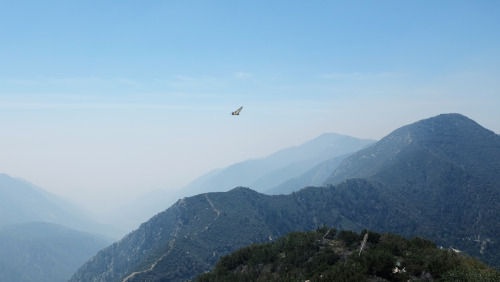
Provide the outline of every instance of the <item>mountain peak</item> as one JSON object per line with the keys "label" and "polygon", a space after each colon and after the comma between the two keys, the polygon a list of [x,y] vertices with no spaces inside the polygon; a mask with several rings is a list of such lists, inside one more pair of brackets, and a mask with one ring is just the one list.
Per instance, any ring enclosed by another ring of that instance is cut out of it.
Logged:
{"label": "mountain peak", "polygon": [[480,138],[487,136],[495,136],[496,134],[480,125],[471,119],[463,115],[455,113],[448,114],[441,114],[437,116],[421,120],[411,124],[402,127],[395,130],[380,141],[387,139],[391,140],[400,139],[404,135],[408,144],[412,141],[422,141],[429,139],[441,138],[445,136],[453,137],[470,138],[471,134],[480,134]]}
{"label": "mountain peak", "polygon": [[[453,113],[451,114],[443,114],[416,122],[407,126],[406,126],[414,135],[423,139],[424,138],[433,137],[433,138],[445,136],[465,138],[473,137],[478,134],[480,138],[487,138],[491,136],[495,136],[496,134],[480,125],[471,119],[460,114]],[[403,130],[406,127],[402,127]]]}
{"label": "mountain peak", "polygon": [[494,163],[494,158],[500,155],[500,136],[480,125],[467,117],[460,114],[454,113],[450,114],[443,114],[415,122],[397,129],[373,145],[352,155],[344,160],[330,176],[324,184],[335,184],[352,177],[369,178],[385,168],[392,165],[396,162],[407,163],[419,155],[429,154],[436,158],[471,171],[486,175],[495,175],[495,173],[487,173],[476,170],[484,170],[493,171],[500,168],[487,168],[476,165],[481,162]]}

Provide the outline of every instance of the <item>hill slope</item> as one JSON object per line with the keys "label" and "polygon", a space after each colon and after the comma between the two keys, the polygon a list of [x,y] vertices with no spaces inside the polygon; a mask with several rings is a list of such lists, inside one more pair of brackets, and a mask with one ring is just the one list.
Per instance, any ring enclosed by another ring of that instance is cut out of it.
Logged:
{"label": "hill slope", "polygon": [[45,281],[50,282],[67,281],[78,268],[83,263],[90,258],[101,249],[110,244],[110,240],[99,236],[73,230],[59,225],[38,222],[20,224],[5,226],[0,229],[0,281],[40,282]]}

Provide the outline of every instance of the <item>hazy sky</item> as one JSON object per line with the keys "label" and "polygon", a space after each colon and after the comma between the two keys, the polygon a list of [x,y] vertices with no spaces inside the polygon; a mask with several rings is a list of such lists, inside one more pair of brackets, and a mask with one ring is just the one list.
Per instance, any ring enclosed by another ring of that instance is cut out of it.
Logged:
{"label": "hazy sky", "polygon": [[[263,157],[282,148],[300,144],[328,131],[363,138],[379,139],[401,126],[442,113],[456,112],[466,115],[497,134],[500,130],[500,1],[133,1],[38,1],[0,1],[0,172],[26,179],[50,191],[78,202],[97,212],[116,206],[152,189],[177,189],[209,170],[252,158]],[[245,106],[239,117],[229,114],[241,106]]]}

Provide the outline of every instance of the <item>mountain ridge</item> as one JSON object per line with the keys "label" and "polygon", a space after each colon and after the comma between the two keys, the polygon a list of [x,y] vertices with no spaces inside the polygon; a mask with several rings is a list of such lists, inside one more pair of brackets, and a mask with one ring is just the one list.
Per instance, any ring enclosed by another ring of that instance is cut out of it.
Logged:
{"label": "mountain ridge", "polygon": [[[288,147],[262,158],[248,160],[239,162],[224,168],[214,169],[198,177],[182,188],[168,191],[168,195],[158,195],[158,197],[152,198],[145,204],[138,202],[142,199],[147,199],[151,192],[145,194],[117,209],[105,216],[106,219],[122,229],[126,228],[130,231],[137,228],[144,221],[160,212],[180,199],[186,197],[209,192],[226,191],[238,186],[245,186],[257,190],[276,185],[312,168],[324,159],[334,156],[343,152],[352,152],[374,142],[374,140],[366,139],[359,139],[354,137],[333,133],[324,133],[315,138],[296,146]],[[245,180],[227,176],[235,173],[247,176]],[[289,189],[283,189],[279,192],[288,193],[294,191]],[[322,183],[326,177],[322,175],[321,180],[314,183]],[[139,207],[148,207],[139,211]],[[310,181],[306,181],[307,185],[311,185]]]}

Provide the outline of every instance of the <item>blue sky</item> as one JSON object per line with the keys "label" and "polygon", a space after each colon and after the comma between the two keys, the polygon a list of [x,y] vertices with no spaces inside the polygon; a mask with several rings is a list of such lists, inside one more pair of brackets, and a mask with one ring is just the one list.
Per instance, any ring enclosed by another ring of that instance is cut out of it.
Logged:
{"label": "blue sky", "polygon": [[[328,131],[363,138],[379,139],[400,126],[442,113],[457,112],[466,115],[496,133],[500,133],[500,16],[500,2],[493,1],[0,1],[0,92],[0,172],[27,179],[50,191],[75,200],[96,211],[117,205],[152,189],[178,189],[196,177],[214,168],[223,167],[246,159],[262,157],[282,148],[300,144]],[[245,107],[237,118],[229,114],[241,105]],[[118,199],[110,204],[110,196]]]}

